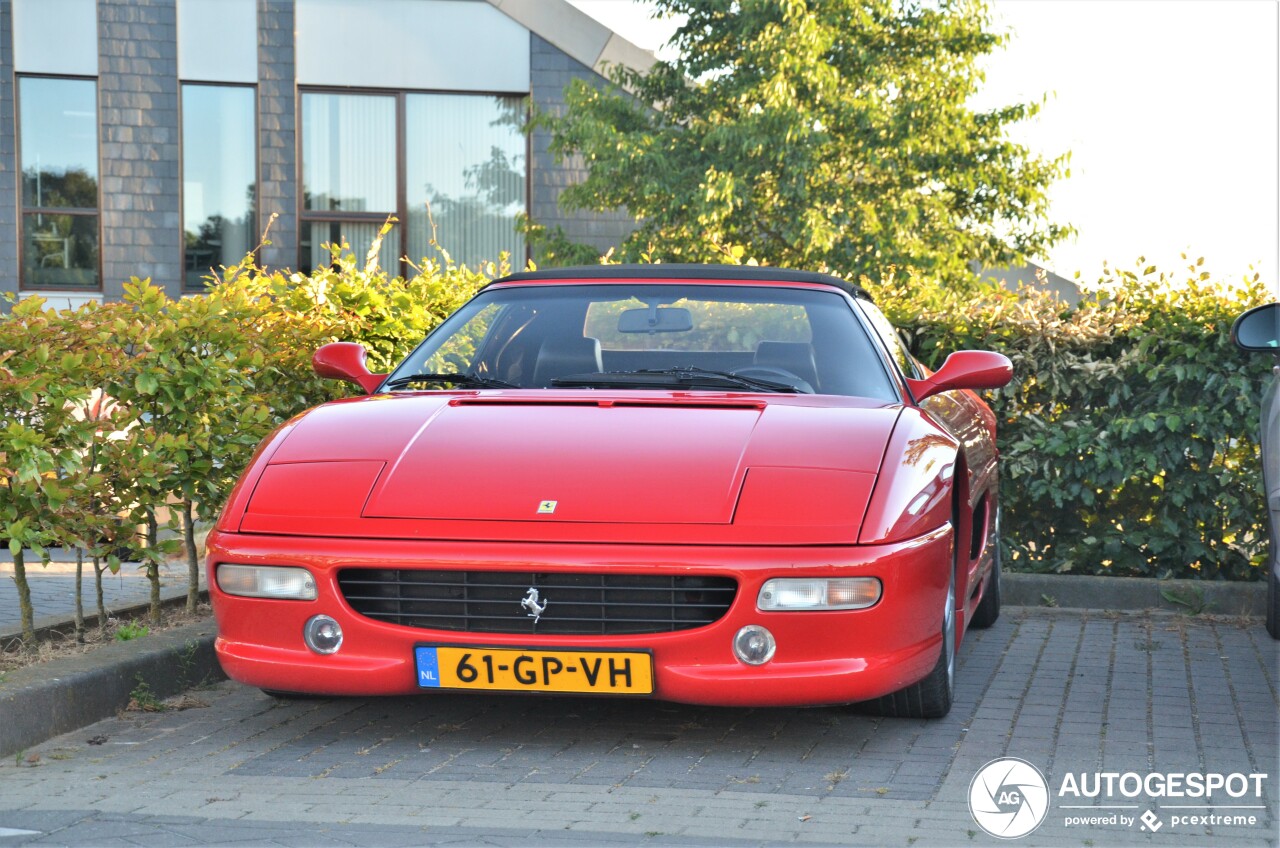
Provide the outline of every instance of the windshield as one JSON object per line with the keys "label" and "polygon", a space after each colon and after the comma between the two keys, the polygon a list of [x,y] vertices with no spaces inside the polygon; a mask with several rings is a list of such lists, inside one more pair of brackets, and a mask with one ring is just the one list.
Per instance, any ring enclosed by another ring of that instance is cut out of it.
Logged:
{"label": "windshield", "polygon": [[897,402],[898,398],[881,358],[843,294],[803,288],[646,282],[591,285],[501,287],[483,292],[443,323],[389,376],[387,389],[496,388],[654,389],[768,391],[849,395]]}

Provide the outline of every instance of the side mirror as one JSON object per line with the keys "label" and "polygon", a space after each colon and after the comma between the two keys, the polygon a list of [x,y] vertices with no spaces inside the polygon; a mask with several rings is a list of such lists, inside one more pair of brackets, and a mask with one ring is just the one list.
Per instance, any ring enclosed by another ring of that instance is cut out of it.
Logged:
{"label": "side mirror", "polygon": [[322,378],[339,379],[358,384],[368,394],[372,394],[388,375],[371,373],[366,366],[367,352],[362,345],[350,342],[336,342],[321,346],[314,354],[312,360],[313,369]]}
{"label": "side mirror", "polygon": [[939,370],[924,380],[907,379],[907,383],[917,401],[944,392],[959,389],[990,389],[1003,387],[1012,379],[1013,371],[1011,361],[1002,354],[986,351],[958,351],[950,355]]}
{"label": "side mirror", "polygon": [[1280,303],[1273,303],[1251,309],[1237,318],[1232,327],[1231,336],[1236,345],[1244,351],[1255,352],[1269,352],[1280,355]]}

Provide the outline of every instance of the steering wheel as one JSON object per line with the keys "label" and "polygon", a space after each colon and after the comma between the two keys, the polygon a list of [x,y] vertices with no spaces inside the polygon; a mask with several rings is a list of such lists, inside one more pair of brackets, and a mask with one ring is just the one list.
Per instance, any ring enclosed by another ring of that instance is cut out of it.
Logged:
{"label": "steering wheel", "polygon": [[813,386],[805,380],[790,371],[779,367],[753,364],[734,369],[728,373],[750,379],[760,379],[783,383],[794,387],[802,393],[815,393]]}

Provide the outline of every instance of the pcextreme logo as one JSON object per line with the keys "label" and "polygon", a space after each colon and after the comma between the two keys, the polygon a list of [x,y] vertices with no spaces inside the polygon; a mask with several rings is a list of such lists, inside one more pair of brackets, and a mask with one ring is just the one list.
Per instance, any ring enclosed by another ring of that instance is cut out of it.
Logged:
{"label": "pcextreme logo", "polygon": [[976,823],[988,834],[1003,839],[1015,839],[1031,833],[1044,821],[1049,807],[1048,783],[1039,769],[1024,760],[1006,757],[990,761],[978,771],[971,782],[968,797],[969,810]]}

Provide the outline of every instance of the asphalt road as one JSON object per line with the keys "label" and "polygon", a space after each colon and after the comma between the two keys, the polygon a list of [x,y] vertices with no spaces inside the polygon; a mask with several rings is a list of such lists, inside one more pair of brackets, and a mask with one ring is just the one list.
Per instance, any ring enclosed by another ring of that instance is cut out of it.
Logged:
{"label": "asphalt road", "polygon": [[[996,844],[971,815],[968,798],[977,771],[994,758],[1019,757],[1047,777],[1047,810],[1042,824],[1018,845],[1275,845],[1280,802],[1277,677],[1279,650],[1257,621],[1014,609],[989,631],[973,631],[960,654],[958,701],[950,717],[936,721],[881,720],[835,709],[713,709],[652,702],[531,697],[436,697],[278,702],[232,682],[189,693],[189,709],[127,714],[55,739],[0,765],[0,845],[266,845],[757,845],[795,842],[864,845]],[[1023,802],[1005,797],[993,824],[1036,813],[1029,789]],[[1207,798],[1185,791],[1197,778],[1171,775],[1222,775],[1226,783]],[[1114,773],[1112,792],[1076,797],[1062,788],[1099,783],[1099,774]]]}

